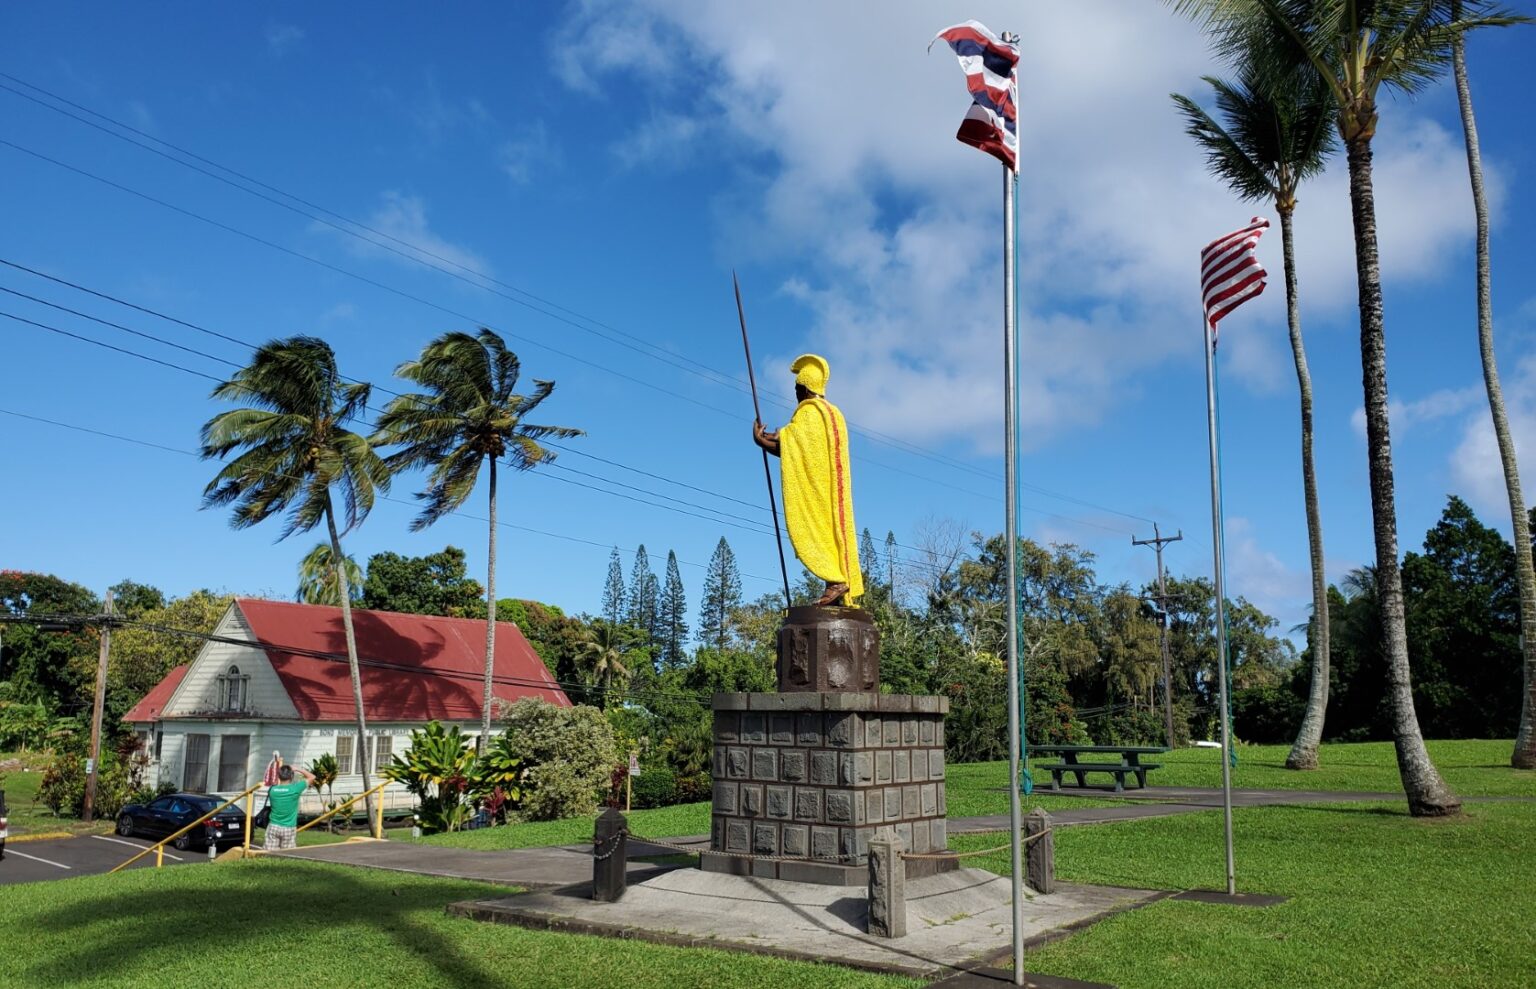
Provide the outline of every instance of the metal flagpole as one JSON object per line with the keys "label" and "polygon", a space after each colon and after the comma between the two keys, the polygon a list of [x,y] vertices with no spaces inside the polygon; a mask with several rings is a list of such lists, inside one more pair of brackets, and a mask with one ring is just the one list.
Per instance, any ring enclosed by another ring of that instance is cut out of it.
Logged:
{"label": "metal flagpole", "polygon": [[1226,671],[1227,646],[1224,577],[1224,554],[1217,413],[1215,391],[1215,329],[1206,319],[1204,329],[1205,366],[1206,370],[1213,543],[1215,610],[1220,719],[1221,723],[1221,758],[1227,895],[1235,895],[1231,783],[1231,744],[1228,714],[1228,687]]}
{"label": "metal flagpole", "polygon": [[[786,610],[793,605],[787,573],[787,568],[777,510],[777,501],[772,482],[767,450],[762,450],[763,463],[774,525],[782,578],[784,585]],[[754,409],[755,420],[758,424],[762,422],[744,314],[744,310],[737,276],[733,269],[733,284],[744,348]]]}
{"label": "metal flagpole", "polygon": [[[1021,744],[1018,630],[1019,626],[1017,582],[1017,467],[1018,463],[1017,404],[1016,218],[1015,213],[1017,173],[1004,163],[1004,318],[1005,456],[1005,564],[1007,568],[1007,660],[1009,731],[1010,862],[1011,866],[1013,980],[1015,985],[1024,985],[1023,907],[1022,812],[1019,788]],[[1013,40],[1005,33],[1004,42]]]}

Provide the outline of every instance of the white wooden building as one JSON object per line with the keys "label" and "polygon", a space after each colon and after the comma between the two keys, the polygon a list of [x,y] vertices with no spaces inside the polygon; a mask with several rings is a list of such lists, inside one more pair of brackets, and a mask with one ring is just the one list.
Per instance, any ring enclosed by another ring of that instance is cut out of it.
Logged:
{"label": "white wooden building", "polygon": [[[124,717],[145,741],[151,758],[150,783],[167,781],[187,791],[233,795],[260,781],[275,749],[286,762],[307,769],[322,753],[334,754],[341,770],[333,792],[339,797],[361,793],[364,759],[376,784],[378,771],[407,746],[410,731],[433,720],[461,726],[472,737],[480,733],[486,627],[483,621],[360,610],[353,611],[368,735],[367,752],[358,752],[355,713],[340,608],[239,597],[222,617],[213,635],[240,642],[208,641],[191,664],[174,669]],[[514,623],[497,622],[493,695],[506,702],[532,696],[564,707],[571,704]],[[385,790],[385,811],[404,811],[413,801],[402,785]],[[321,796],[309,792],[302,812],[318,812]]]}

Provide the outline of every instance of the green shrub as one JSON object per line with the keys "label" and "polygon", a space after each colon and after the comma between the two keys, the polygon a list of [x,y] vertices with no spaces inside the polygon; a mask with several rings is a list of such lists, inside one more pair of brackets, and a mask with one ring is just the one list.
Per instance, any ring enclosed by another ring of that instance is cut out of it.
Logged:
{"label": "green shrub", "polygon": [[504,715],[506,744],[510,750],[521,754],[527,768],[523,776],[521,816],[528,820],[547,820],[591,815],[597,810],[600,793],[606,793],[612,771],[621,759],[611,726],[600,710],[588,706],[559,707],[534,698],[524,698],[507,708]]}
{"label": "green shrub", "polygon": [[441,723],[432,720],[424,728],[411,730],[409,749],[395,756],[383,772],[387,779],[403,783],[419,801],[417,817],[426,833],[457,830],[472,816],[472,809],[466,799],[475,760],[470,744],[457,725],[445,729]]}
{"label": "green shrub", "polygon": [[678,802],[679,779],[672,769],[664,765],[653,765],[644,768],[640,775],[633,778],[631,782],[631,805],[636,808],[654,808],[668,806]]}
{"label": "green shrub", "polygon": [[[126,755],[114,759],[105,755],[98,773],[93,810],[94,817],[105,819],[115,818],[124,805],[141,800],[149,791],[142,783],[145,760],[140,752],[131,751]],[[82,817],[87,774],[84,757],[73,752],[57,755],[45,770],[39,786],[36,800],[46,805],[56,816],[78,818]]]}

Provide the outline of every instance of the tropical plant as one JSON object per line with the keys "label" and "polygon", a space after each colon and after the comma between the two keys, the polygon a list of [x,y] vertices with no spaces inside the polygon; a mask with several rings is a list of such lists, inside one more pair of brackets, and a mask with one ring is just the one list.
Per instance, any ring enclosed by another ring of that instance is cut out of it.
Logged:
{"label": "tropical plant", "polygon": [[[1491,261],[1489,241],[1489,212],[1484,184],[1479,141],[1465,58],[1465,38],[1459,33],[1452,41],[1453,69],[1465,138],[1470,182],[1476,222],[1476,276],[1479,347],[1484,379],[1511,512],[1512,532],[1519,592],[1523,681],[1520,725],[1510,762],[1514,768],[1536,769],[1536,567],[1533,563],[1531,533],[1516,456],[1495,355],[1491,300]],[[1460,2],[1453,3],[1453,17],[1460,18]]]}
{"label": "tropical plant", "polygon": [[1306,712],[1285,765],[1293,769],[1316,769],[1327,707],[1330,659],[1327,582],[1313,449],[1313,413],[1312,386],[1302,336],[1296,274],[1293,222],[1298,184],[1321,172],[1332,147],[1332,100],[1324,82],[1314,71],[1298,71],[1272,79],[1251,63],[1242,66],[1237,82],[1205,76],[1214,91],[1218,120],[1187,96],[1173,95],[1189,134],[1206,153],[1208,169],[1246,201],[1273,201],[1281,224],[1289,335],[1300,393],[1301,453],[1313,596],[1310,636],[1312,662],[1311,689]]}
{"label": "tropical plant", "polygon": [[[339,775],[339,766],[334,754],[328,752],[322,754],[313,760],[310,767],[317,793],[324,792],[328,798],[324,809],[329,809],[337,805],[334,796],[334,784]],[[327,830],[334,830],[334,816],[327,819]]]}
{"label": "tropical plant", "polygon": [[395,756],[384,771],[385,778],[404,784],[419,802],[418,817],[427,832],[459,830],[471,815],[473,810],[465,798],[472,788],[475,770],[475,755],[468,741],[457,724],[446,728],[439,722],[433,721],[421,728],[412,730],[408,750]]}
{"label": "tropical plant", "polygon": [[[319,605],[340,606],[341,596],[339,571],[332,553],[332,547],[327,543],[319,541],[301,561],[299,567],[299,582],[295,597],[298,602]],[[352,557],[347,556],[343,560],[348,591],[353,605],[360,603],[365,573]]]}
{"label": "tropical plant", "polygon": [[515,806],[522,798],[522,781],[528,769],[523,754],[518,751],[511,740],[504,734],[495,737],[485,744],[475,764],[472,781],[475,794],[491,798],[493,805],[492,812],[499,810],[501,805],[509,803]]}
{"label": "tropical plant", "polygon": [[411,525],[414,532],[423,529],[464,504],[476,485],[482,463],[488,467],[488,555],[486,588],[487,616],[481,743],[489,738],[492,719],[496,613],[495,580],[497,541],[497,465],[502,462],[516,470],[527,470],[556,457],[537,441],[550,437],[567,438],[583,435],[577,428],[531,424],[524,418],[552,394],[555,382],[535,379],[533,391],[521,395],[516,390],[521,364],[499,335],[483,327],[477,335],[450,331],[429,343],[416,360],[403,363],[395,373],[427,390],[392,399],[379,421],[376,440],[402,447],[387,459],[391,471],[425,467],[429,472],[423,498],[427,505]]}
{"label": "tropical plant", "polygon": [[617,641],[614,627],[605,623],[596,623],[584,631],[581,657],[590,682],[598,686],[601,703],[604,707],[608,706],[614,682],[627,683],[631,673],[623,661],[623,653]]}
{"label": "tropical plant", "polygon": [[[202,428],[202,457],[219,460],[238,450],[204,489],[203,508],[233,506],[231,524],[236,530],[253,526],[275,515],[287,514],[279,539],[326,524],[334,563],[342,561],[341,534],[352,530],[371,512],[377,492],[389,489],[390,471],[370,440],[346,427],[365,410],[371,386],[342,378],[332,348],[317,337],[298,336],[268,343],[257,349],[251,362],[213,390],[212,398],[249,404],[214,416]],[[336,569],[348,664],[356,715],[358,752],[366,752],[367,729],[351,606],[352,595],[345,566]],[[341,494],[342,524],[338,526],[333,487]],[[360,766],[364,791],[370,788],[367,764]]]}

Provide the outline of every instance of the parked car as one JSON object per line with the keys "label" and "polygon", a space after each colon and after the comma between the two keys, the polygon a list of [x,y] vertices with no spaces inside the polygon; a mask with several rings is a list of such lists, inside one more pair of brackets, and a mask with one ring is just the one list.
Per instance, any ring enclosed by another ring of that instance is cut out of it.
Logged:
{"label": "parked car", "polygon": [[[184,828],[225,802],[223,798],[197,793],[174,793],[159,797],[146,804],[125,805],[118,817],[115,831],[122,836],[140,835],[162,839]],[[231,845],[243,841],[246,815],[235,805],[222,810],[201,825],[178,836],[171,844],[178,850],[185,850],[194,846]]]}

